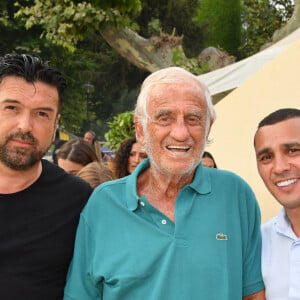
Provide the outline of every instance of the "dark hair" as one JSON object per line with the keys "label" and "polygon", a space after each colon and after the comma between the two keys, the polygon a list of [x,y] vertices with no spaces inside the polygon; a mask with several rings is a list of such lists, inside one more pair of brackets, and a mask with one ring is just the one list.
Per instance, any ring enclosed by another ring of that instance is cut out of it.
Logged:
{"label": "dark hair", "polygon": [[213,156],[210,152],[206,151],[205,150],[202,156],[202,158],[208,157],[209,158],[213,161],[214,166],[212,167],[217,168],[217,165]]}
{"label": "dark hair", "polygon": [[284,108],[275,111],[268,115],[259,122],[258,127],[258,128],[269,125],[272,125],[282,121],[297,117],[300,117],[300,111],[299,109],[291,108]]}
{"label": "dark hair", "polygon": [[58,151],[57,155],[57,159],[61,158],[62,159],[66,159],[84,166],[94,161],[98,161],[97,155],[96,154],[92,146],[83,140],[84,139],[76,138],[78,139],[74,139],[70,140],[61,146],[61,147]]}
{"label": "dark hair", "polygon": [[62,96],[67,84],[62,74],[56,69],[48,65],[48,62],[43,62],[41,58],[37,55],[21,54],[7,54],[0,58],[0,83],[6,76],[16,76],[22,78],[28,82],[33,83],[39,81],[48,84],[57,88],[59,99],[59,105],[58,109],[61,110],[62,104]]}
{"label": "dark hair", "polygon": [[121,178],[125,176],[129,175],[128,168],[128,162],[130,155],[131,149],[133,144],[137,142],[136,138],[134,137],[130,137],[123,141],[115,155],[114,162],[114,169],[116,178]]}

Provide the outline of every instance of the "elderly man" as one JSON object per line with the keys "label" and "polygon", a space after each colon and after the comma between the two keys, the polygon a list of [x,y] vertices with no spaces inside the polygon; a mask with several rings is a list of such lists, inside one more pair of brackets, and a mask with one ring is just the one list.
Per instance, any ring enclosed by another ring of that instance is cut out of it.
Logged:
{"label": "elderly man", "polygon": [[131,175],[105,184],[96,189],[82,214],[77,236],[75,251],[65,290],[65,300],[77,299],[130,300],[180,300],[235,300],[264,299],[264,289],[260,268],[261,241],[260,236],[260,215],[256,200],[249,186],[237,176],[231,173],[210,168],[203,168],[200,162],[211,126],[215,119],[214,109],[207,89],[194,75],[180,68],[170,67],[153,73],[144,82],[136,104],[135,117],[136,133],[149,158],[140,163]]}

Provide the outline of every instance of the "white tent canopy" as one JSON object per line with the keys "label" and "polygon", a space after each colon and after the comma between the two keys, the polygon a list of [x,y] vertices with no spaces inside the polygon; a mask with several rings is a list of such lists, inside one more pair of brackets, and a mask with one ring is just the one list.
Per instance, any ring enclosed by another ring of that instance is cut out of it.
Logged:
{"label": "white tent canopy", "polygon": [[[268,114],[278,109],[286,107],[292,107],[299,108],[300,104],[300,90],[299,85],[300,63],[300,30],[297,30],[290,36],[268,49],[248,59],[247,65],[234,71],[227,76],[236,75],[231,79],[236,81],[230,88],[236,85],[240,85],[215,105],[217,119],[212,128],[209,137],[213,142],[207,146],[206,150],[212,153],[215,158],[219,168],[230,170],[238,174],[248,182],[253,189],[259,202],[262,212],[263,222],[278,213],[280,206],[267,190],[264,185],[257,171],[255,153],[253,145],[253,140],[259,121]],[[219,91],[225,91],[228,87],[225,85],[231,81],[224,75],[223,79],[219,78],[219,84],[223,83],[223,88]],[[268,64],[264,55],[266,52],[270,54]],[[257,61],[251,60],[258,57],[262,59],[259,66]],[[211,86],[212,90],[218,84],[217,79]],[[244,74],[247,70],[248,66],[252,73]],[[271,59],[271,55],[274,55],[274,48],[277,55]],[[251,64],[256,64],[257,72],[255,69]],[[243,68],[244,72],[239,73]]]}
{"label": "white tent canopy", "polygon": [[256,54],[245,59],[230,65],[222,68],[199,76],[199,79],[207,85],[213,97],[214,103],[216,103],[225,96],[240,85],[243,82],[249,78],[284,51],[296,40],[300,38],[300,28],[291,33],[290,35],[262,51]]}

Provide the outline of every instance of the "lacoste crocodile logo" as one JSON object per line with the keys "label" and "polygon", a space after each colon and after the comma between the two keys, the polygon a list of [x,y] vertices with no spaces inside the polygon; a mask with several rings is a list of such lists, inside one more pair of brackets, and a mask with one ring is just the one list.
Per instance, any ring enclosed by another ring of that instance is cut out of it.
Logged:
{"label": "lacoste crocodile logo", "polygon": [[219,240],[228,240],[228,238],[226,234],[221,233],[217,233],[216,235],[216,239]]}

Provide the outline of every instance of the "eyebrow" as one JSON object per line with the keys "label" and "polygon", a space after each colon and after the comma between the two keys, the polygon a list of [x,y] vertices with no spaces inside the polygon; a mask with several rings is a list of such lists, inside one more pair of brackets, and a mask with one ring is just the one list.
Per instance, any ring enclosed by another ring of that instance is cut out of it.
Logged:
{"label": "eyebrow", "polygon": [[204,115],[202,111],[196,110],[190,112],[186,115],[191,116],[196,116],[200,118],[203,118]]}
{"label": "eyebrow", "polygon": [[[173,111],[168,109],[163,109],[159,111],[154,115],[154,118],[159,118],[160,116],[169,115],[173,114]],[[192,110],[194,111],[189,112],[184,115],[189,116],[196,116],[201,118],[203,117],[203,113],[201,111],[197,110]]]}
{"label": "eyebrow", "polygon": [[2,103],[21,103],[19,101],[11,99],[5,99],[0,102]]}
{"label": "eyebrow", "polygon": [[284,147],[289,148],[296,146],[299,147],[300,145],[300,143],[298,142],[290,142],[292,143],[287,143],[283,144]]}
{"label": "eyebrow", "polygon": [[167,109],[162,109],[164,110],[159,110],[154,116],[155,119],[159,118],[161,116],[168,115],[172,114],[172,111]]}
{"label": "eyebrow", "polygon": [[257,158],[263,154],[268,153],[272,152],[271,151],[271,148],[267,147],[268,148],[264,148],[257,152],[256,155]]}
{"label": "eyebrow", "polygon": [[[11,99],[6,99],[1,102],[2,103],[14,104],[18,104],[22,105],[22,103],[20,101]],[[37,107],[33,109],[38,110],[42,110],[52,112],[56,111],[52,108],[47,106],[48,107]]]}
{"label": "eyebrow", "polygon": [[[280,145],[281,148],[289,148],[296,147],[294,146],[300,147],[300,143],[298,142],[293,142],[289,143],[285,143]],[[269,147],[265,147],[267,148],[264,148],[257,152],[256,157],[258,157],[263,154],[272,152],[272,149]]]}

